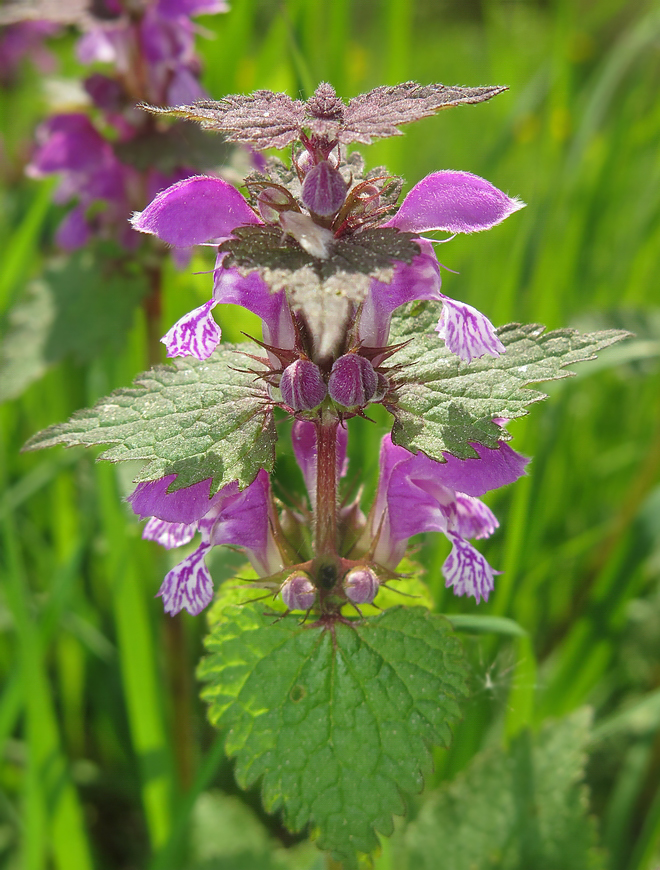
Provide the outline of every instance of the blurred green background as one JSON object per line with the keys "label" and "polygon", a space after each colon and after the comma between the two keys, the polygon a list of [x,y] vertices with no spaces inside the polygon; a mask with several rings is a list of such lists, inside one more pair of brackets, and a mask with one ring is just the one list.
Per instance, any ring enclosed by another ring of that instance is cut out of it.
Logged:
{"label": "blurred green background", "polygon": [[[506,84],[511,90],[484,105],[454,109],[405,129],[405,135],[364,149],[369,167],[383,163],[413,184],[431,170],[468,169],[528,203],[527,208],[486,234],[457,238],[438,250],[446,293],[476,306],[497,325],[513,320],[583,328],[626,327],[638,336],[582,366],[578,377],[549,385],[550,399],[511,425],[515,448],[534,458],[527,478],[489,499],[502,527],[481,549],[491,564],[504,572],[479,613],[511,617],[528,633],[513,637],[465,635],[473,667],[473,692],[451,750],[437,755],[432,787],[453,776],[482,748],[589,703],[596,714],[587,769],[592,808],[611,870],[656,870],[660,865],[660,60],[660,9],[643,0],[337,0],[323,4],[300,0],[233,0],[229,14],[201,19],[205,85],[213,96],[265,87],[308,97],[321,79],[331,81],[345,99],[377,85],[409,80],[467,85]],[[130,471],[99,465],[81,451],[20,455],[27,437],[128,381],[146,365],[145,326],[140,310],[127,337],[88,365],[67,357],[0,410],[1,461],[0,724],[0,868],[113,869],[326,867],[325,859],[263,814],[257,794],[239,795],[217,737],[206,723],[193,677],[205,628],[204,618],[180,617],[176,632],[166,631],[161,602],[154,598],[170,556],[140,538],[140,528],[119,498],[130,486]],[[17,84],[1,91],[0,311],[7,312],[27,282],[39,275],[63,209],[50,204],[51,184],[27,180],[22,173],[35,123],[47,113],[44,82],[27,64]],[[188,271],[166,271],[163,332],[185,311],[209,298],[208,262],[197,255]],[[478,607],[445,591],[440,573],[447,543],[430,536],[417,551],[440,612],[470,614]],[[375,425],[360,421],[351,426],[352,469],[365,469],[367,497],[373,490],[385,415]],[[78,76],[71,32],[51,43],[61,62],[60,76]],[[229,340],[254,322],[229,307],[215,312]],[[229,553],[215,557],[215,580],[229,577],[241,560]],[[377,870],[396,870],[386,847]],[[255,845],[246,858],[242,836]],[[278,473],[292,466],[285,455]]]}

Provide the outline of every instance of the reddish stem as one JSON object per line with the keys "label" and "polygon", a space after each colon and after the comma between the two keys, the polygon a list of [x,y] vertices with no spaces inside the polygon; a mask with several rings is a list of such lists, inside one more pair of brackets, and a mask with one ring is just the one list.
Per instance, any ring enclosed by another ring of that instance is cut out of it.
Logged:
{"label": "reddish stem", "polygon": [[323,412],[321,419],[317,424],[317,480],[315,522],[315,558],[326,556],[337,556],[337,463],[336,446],[338,419],[333,415]]}

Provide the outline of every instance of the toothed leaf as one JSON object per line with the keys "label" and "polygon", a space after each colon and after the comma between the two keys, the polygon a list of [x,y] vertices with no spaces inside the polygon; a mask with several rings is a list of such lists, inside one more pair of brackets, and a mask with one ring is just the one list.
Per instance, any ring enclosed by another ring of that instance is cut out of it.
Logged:
{"label": "toothed leaf", "polygon": [[487,355],[467,363],[448,350],[434,329],[439,316],[439,306],[429,305],[417,316],[411,316],[415,309],[408,306],[394,316],[390,333],[390,343],[411,342],[392,357],[392,362],[402,369],[396,377],[395,400],[387,399],[387,407],[395,417],[392,433],[393,441],[415,453],[421,450],[430,457],[441,460],[443,451],[464,459],[477,455],[470,442],[496,447],[499,439],[508,439],[508,435],[491,420],[495,418],[511,419],[528,414],[528,406],[547,397],[544,393],[526,387],[530,384],[560,379],[575,374],[566,367],[594,358],[600,350],[631,335],[626,330],[607,330],[582,335],[573,329],[561,329],[548,332],[540,325],[509,324],[496,330],[507,351],[497,358]]}
{"label": "toothed leaf", "polygon": [[432,766],[431,745],[448,746],[451,726],[459,715],[457,701],[465,692],[466,668],[459,643],[444,619],[421,608],[394,607],[374,618],[349,624],[335,623],[334,630],[302,623],[292,615],[274,622],[261,605],[228,606],[206,641],[210,655],[200,665],[199,676],[209,684],[202,695],[210,704],[210,721],[226,734],[226,753],[236,758],[236,779],[244,789],[261,780],[264,805],[269,812],[281,810],[286,825],[295,832],[310,827],[321,848],[329,850],[349,870],[357,867],[357,854],[371,852],[379,845],[375,832],[392,833],[392,816],[405,810],[404,796],[419,792]]}
{"label": "toothed leaf", "polygon": [[416,820],[411,824],[400,841],[402,860],[396,865],[404,870],[437,870],[438,855],[442,855],[443,865],[454,870],[520,870],[533,867],[537,870],[554,870],[559,867],[569,870],[600,870],[604,865],[602,854],[597,851],[594,824],[588,817],[588,796],[581,782],[584,776],[585,750],[589,736],[590,714],[583,708],[561,722],[546,723],[539,737],[532,739],[529,733],[519,734],[508,753],[499,749],[486,751],[475,757],[469,767],[453,781],[429,797]]}
{"label": "toothed leaf", "polygon": [[250,352],[253,346],[224,345],[203,362],[193,358],[177,359],[173,365],[159,366],[137,377],[132,388],[118,389],[91,408],[76,412],[68,422],[54,425],[32,437],[24,449],[31,450],[62,444],[66,446],[114,444],[99,457],[111,461],[146,460],[137,480],[153,480],[171,474],[178,475],[170,489],[179,489],[213,477],[212,492],[236,479],[243,487],[252,482],[260,468],[272,469],[274,461],[275,430],[266,392],[254,373],[235,371],[246,360],[237,353],[241,347]]}

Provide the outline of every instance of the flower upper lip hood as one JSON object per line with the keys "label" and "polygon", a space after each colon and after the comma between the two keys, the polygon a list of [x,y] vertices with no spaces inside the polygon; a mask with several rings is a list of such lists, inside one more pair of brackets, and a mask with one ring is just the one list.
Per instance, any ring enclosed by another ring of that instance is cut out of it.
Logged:
{"label": "flower upper lip hood", "polygon": [[455,233],[471,233],[489,229],[500,223],[513,213],[526,205],[520,199],[510,197],[481,177],[465,171],[444,170],[431,173],[414,186],[405,198],[397,212],[385,225],[395,227],[400,230],[418,233],[439,230]]}
{"label": "flower upper lip hood", "polygon": [[136,230],[155,235],[168,244],[179,247],[187,247],[219,240],[228,237],[236,227],[262,223],[236,188],[221,179],[205,176],[192,176],[162,191],[143,211],[134,213],[131,223]]}

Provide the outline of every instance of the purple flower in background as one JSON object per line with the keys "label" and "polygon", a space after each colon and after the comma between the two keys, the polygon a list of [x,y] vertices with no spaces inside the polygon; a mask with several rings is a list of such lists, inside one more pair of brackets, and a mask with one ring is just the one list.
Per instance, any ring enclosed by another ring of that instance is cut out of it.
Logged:
{"label": "purple flower in background", "polygon": [[[61,181],[55,193],[55,201],[62,204],[75,200],[76,204],[63,221],[56,234],[57,243],[65,250],[74,250],[83,246],[94,232],[115,231],[119,233],[119,240],[126,248],[134,248],[139,240],[126,229],[125,216],[130,211],[128,190],[135,181],[136,171],[121,164],[117,159],[111,146],[95,128],[88,117],[81,113],[54,115],[45,121],[37,130],[37,148],[26,171],[31,178],[42,178],[54,173],[61,174]],[[92,208],[102,202],[103,208]]]}
{"label": "purple flower in background", "polygon": [[272,503],[268,473],[261,469],[254,481],[241,492],[237,482],[229,483],[209,499],[211,479],[171,493],[166,491],[177,475],[169,475],[153,482],[139,483],[128,500],[137,515],[150,518],[143,532],[143,538],[155,541],[168,549],[188,544],[199,530],[202,539],[196,550],[176,565],[166,576],[158,593],[163,599],[165,611],[173,616],[184,608],[193,615],[199,614],[209,603],[213,594],[213,583],[204,558],[214,545],[231,545],[242,548],[259,576],[267,576],[278,572],[283,568],[282,558],[272,533]]}
{"label": "purple flower in background", "polygon": [[[85,32],[79,41],[77,51],[79,60],[85,64],[100,62],[113,64],[128,92],[137,100],[146,100],[160,105],[198,99],[205,95],[199,83],[199,64],[194,49],[195,32],[191,17],[200,14],[212,14],[228,11],[225,2],[197,2],[181,0],[159,0],[148,5],[142,16],[127,15],[120,4],[115,4],[115,15],[106,20],[99,20]],[[137,61],[141,63],[144,74],[140,93],[136,92],[137,83],[134,79]]]}
{"label": "purple flower in background", "polygon": [[48,21],[30,20],[7,25],[0,30],[0,82],[7,87],[15,79],[20,65],[24,59],[29,58],[39,71],[43,74],[51,73],[56,69],[57,61],[55,57],[43,44],[45,40],[58,34],[61,29],[56,23]]}
{"label": "purple flower in background", "polygon": [[493,585],[495,572],[480,553],[469,543],[468,538],[478,539],[490,536],[499,524],[490,510],[478,497],[489,491],[513,482],[523,475],[528,460],[503,443],[495,450],[474,443],[478,457],[462,460],[447,454],[443,463],[432,460],[422,453],[414,454],[392,443],[389,434],[382,441],[380,460],[380,475],[376,497],[369,519],[369,534],[377,541],[372,555],[375,562],[393,571],[404,556],[409,538],[422,532],[439,531],[445,534],[452,544],[452,550],[443,567],[446,585],[454,588],[455,594],[487,599]]}
{"label": "purple flower in background", "polygon": [[[45,121],[37,131],[37,147],[26,172],[37,179],[56,172],[62,176],[55,201],[74,205],[57,232],[56,241],[65,251],[82,247],[92,236],[111,237],[128,250],[135,249],[141,241],[127,223],[131,213],[148,202],[161,190],[194,173],[192,167],[179,164],[178,152],[169,155],[170,141],[167,132],[155,130],[152,120],[135,108],[136,101],[147,100],[161,104],[182,99],[197,99],[205,95],[198,80],[201,67],[194,51],[195,30],[190,15],[226,11],[226,4],[217,0],[160,0],[144,4],[138,15],[132,6],[116,0],[106,0],[102,8],[95,6],[98,18],[86,14],[82,21],[85,30],[78,44],[78,58],[85,63],[110,63],[115,68],[110,76],[96,71],[85,80],[85,88],[96,108],[102,112],[105,126],[114,128],[114,135],[107,138],[84,113],[60,114]],[[177,252],[177,265],[187,259],[186,252]],[[146,166],[144,160],[145,147],[151,156]]]}

